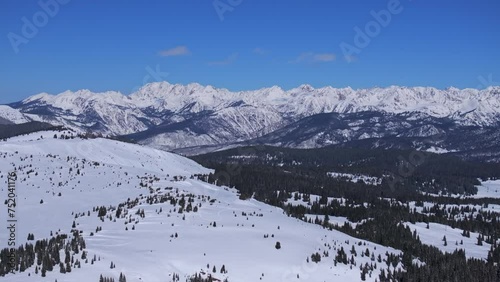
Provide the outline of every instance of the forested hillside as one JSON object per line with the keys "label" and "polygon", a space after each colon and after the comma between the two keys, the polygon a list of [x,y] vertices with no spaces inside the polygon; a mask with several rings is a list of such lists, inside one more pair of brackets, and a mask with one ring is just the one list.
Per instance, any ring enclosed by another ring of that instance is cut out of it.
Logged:
{"label": "forested hillside", "polygon": [[[406,272],[382,271],[378,281],[498,281],[500,274],[497,263],[500,258],[498,243],[500,236],[500,201],[498,197],[500,169],[499,164],[466,162],[452,156],[412,151],[326,148],[303,150],[268,147],[246,147],[192,157],[205,166],[216,169],[214,173],[209,175],[207,182],[238,188],[241,199],[254,198],[282,208],[291,216],[332,229],[336,229],[355,237],[402,250],[403,256],[396,258],[394,263],[403,262]],[[344,260],[341,255],[337,261],[341,264]]]}

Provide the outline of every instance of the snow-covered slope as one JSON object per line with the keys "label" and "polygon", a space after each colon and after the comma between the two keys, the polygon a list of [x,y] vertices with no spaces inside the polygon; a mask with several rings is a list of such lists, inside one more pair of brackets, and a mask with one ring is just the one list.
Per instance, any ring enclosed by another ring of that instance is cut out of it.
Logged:
{"label": "snow-covered slope", "polygon": [[0,105],[0,118],[6,120],[15,124],[17,124],[29,122],[29,119],[18,110],[17,110],[5,105]]}
{"label": "snow-covered slope", "polygon": [[[1,279],[8,281],[98,281],[101,274],[118,280],[120,273],[125,274],[128,282],[147,281],[171,281],[174,273],[180,275],[182,281],[196,272],[232,281],[360,281],[360,265],[378,263],[369,256],[361,256],[367,249],[374,257],[385,256],[386,252],[400,255],[399,251],[361,240],[289,217],[281,209],[253,200],[240,201],[235,189],[214,186],[190,177],[194,174],[208,174],[209,170],[186,158],[150,148],[103,139],[55,139],[53,135],[71,135],[70,132],[42,132],[0,141],[0,192],[3,198],[8,194],[6,173],[16,169],[18,174],[16,217],[18,221],[17,245],[24,244],[29,233],[34,234],[35,240],[50,238],[50,233],[69,234],[72,229],[80,230],[86,242],[87,261],[79,254],[73,256],[82,263],[80,269],[71,261],[72,269],[70,273],[60,273],[57,266],[43,279],[33,265],[22,273],[10,274]],[[348,253],[353,247],[357,250],[356,267],[339,263],[335,267],[333,260],[338,250],[342,248]],[[380,270],[388,266],[382,261],[366,281],[375,281]],[[7,246],[7,232],[0,232],[0,249]],[[311,262],[311,255],[317,252],[323,256],[320,263]],[[108,207],[100,218],[97,207]],[[0,213],[0,222],[6,222],[5,213]],[[219,273],[223,265],[228,273]],[[282,245],[280,249],[275,248],[277,241]],[[65,256],[61,250],[61,260]],[[111,263],[117,267],[110,269]]]}
{"label": "snow-covered slope", "polygon": [[489,197],[494,198],[500,198],[500,180],[486,180],[488,181],[483,181],[482,180],[481,185],[477,186],[478,190],[478,193],[473,197],[480,198],[485,198]]}
{"label": "snow-covered slope", "polygon": [[464,250],[466,257],[471,258],[483,259],[486,260],[491,246],[490,244],[485,243],[480,246],[477,245],[477,238],[480,233],[471,232],[470,237],[462,236],[463,230],[456,228],[452,228],[449,226],[436,223],[429,223],[429,228],[427,228],[427,224],[422,222],[418,222],[414,224],[410,223],[405,223],[413,232],[415,231],[423,244],[437,247],[443,252],[447,252],[451,253],[458,249]]}
{"label": "snow-covered slope", "polygon": [[40,94],[11,105],[25,113],[32,113],[33,119],[53,122],[82,130],[98,131],[104,134],[121,135],[143,132],[144,138],[140,139],[142,143],[170,149],[206,145],[215,145],[251,139],[266,134],[302,118],[322,113],[353,113],[367,111],[373,111],[396,114],[407,112],[417,112],[436,118],[447,117],[463,126],[474,125],[482,126],[498,125],[500,118],[500,87],[490,87],[484,90],[451,88],[445,89],[438,89],[430,87],[397,87],[360,89],[327,87],[316,89],[309,85],[305,85],[286,91],[277,86],[251,91],[232,92],[226,89],[220,89],[195,83],[186,85],[172,84],[165,82],[154,82],[146,85],[127,97],[118,92],[93,93],[88,90],[67,91],[57,95]]}

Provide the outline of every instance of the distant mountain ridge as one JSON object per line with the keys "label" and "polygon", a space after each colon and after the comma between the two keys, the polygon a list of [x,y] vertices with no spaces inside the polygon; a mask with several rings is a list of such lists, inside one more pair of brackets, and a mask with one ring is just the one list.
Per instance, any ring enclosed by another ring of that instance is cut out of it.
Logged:
{"label": "distant mountain ridge", "polygon": [[30,119],[28,118],[18,110],[12,108],[8,106],[2,105],[0,105],[0,124],[16,124],[25,123],[30,121]]}
{"label": "distant mountain ridge", "polygon": [[[314,115],[329,114],[337,118],[324,123],[325,129],[316,128],[316,135],[338,135],[322,143],[319,136],[311,136],[311,131],[302,130],[306,136],[302,136],[300,131],[294,135],[297,140],[304,139],[302,143],[292,142],[285,146],[316,147],[348,141],[392,136],[397,132],[422,137],[446,131],[435,126],[436,120],[452,122],[454,128],[483,128],[500,126],[500,87],[490,87],[484,90],[451,88],[441,89],[430,87],[394,87],[361,89],[324,87],[316,89],[309,85],[303,85],[286,91],[277,86],[250,91],[232,92],[226,89],[192,83],[187,85],[173,84],[166,82],[154,82],[146,85],[130,95],[126,95],[113,91],[94,93],[88,90],[68,91],[55,95],[42,93],[8,105],[30,120],[47,122],[72,128],[78,131],[91,131],[108,135],[125,135],[137,142],[168,150],[176,150],[189,147],[206,146],[218,146],[259,139],[265,142],[273,135],[271,142],[285,144],[284,140],[277,140],[280,131],[307,118],[315,120],[322,119]],[[382,123],[394,122],[393,117],[399,116],[397,123],[377,126],[377,122],[357,118],[355,122],[343,122],[342,118],[350,118],[363,112],[378,113]],[[366,128],[366,134],[357,134],[364,123],[373,124],[380,131],[371,131]],[[407,124],[420,124],[419,128],[408,131]],[[343,133],[337,128],[331,133],[335,125],[344,124]],[[348,137],[339,138],[342,134]],[[304,120],[303,126],[308,123]]]}

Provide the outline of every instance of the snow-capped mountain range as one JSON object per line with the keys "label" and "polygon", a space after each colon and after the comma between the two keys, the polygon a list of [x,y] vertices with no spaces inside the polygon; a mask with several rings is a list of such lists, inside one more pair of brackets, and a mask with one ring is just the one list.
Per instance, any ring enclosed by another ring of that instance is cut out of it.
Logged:
{"label": "snow-capped mountain range", "polygon": [[[226,89],[205,86],[195,83],[185,85],[157,82],[146,85],[130,95],[126,95],[113,91],[94,93],[88,90],[68,91],[55,95],[42,93],[9,105],[12,109],[0,108],[0,117],[9,119],[11,115],[3,112],[20,112],[21,117],[31,120],[42,121],[65,126],[81,131],[91,131],[109,135],[127,135],[138,142],[169,150],[198,146],[218,146],[255,139],[311,116],[325,113],[354,114],[368,111],[386,114],[398,114],[411,113],[411,119],[430,119],[434,118],[450,120],[458,127],[497,127],[500,123],[500,87],[490,87],[484,90],[448,88],[443,90],[430,87],[404,87],[394,86],[383,88],[358,89],[325,87],[316,89],[309,85],[305,85],[286,91],[277,86],[250,91],[232,92]],[[379,132],[375,135],[365,134],[355,134],[357,139],[385,137],[385,132]],[[333,140],[320,144],[315,143],[317,136],[302,144],[313,147],[338,142]],[[433,132],[422,132],[422,136],[427,136]],[[345,131],[355,130],[357,126],[352,126]],[[431,126],[425,126],[432,131],[437,130]]]}

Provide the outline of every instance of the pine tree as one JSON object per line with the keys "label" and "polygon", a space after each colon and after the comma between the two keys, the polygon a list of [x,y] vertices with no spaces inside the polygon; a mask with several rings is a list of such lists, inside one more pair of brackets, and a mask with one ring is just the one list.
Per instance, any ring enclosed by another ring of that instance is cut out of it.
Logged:
{"label": "pine tree", "polygon": [[60,266],[60,273],[64,273],[62,274],[66,273],[66,270],[63,263],[61,261]]}
{"label": "pine tree", "polygon": [[71,272],[71,266],[68,262],[66,265],[66,272],[69,273]]}
{"label": "pine tree", "polygon": [[316,263],[320,262],[321,260],[321,256],[317,251],[316,253],[311,255],[311,260]]}
{"label": "pine tree", "polygon": [[[328,227],[329,225],[329,218],[328,214],[325,214],[324,221],[323,220],[323,225],[324,227]],[[279,227],[278,228],[279,230]]]}

